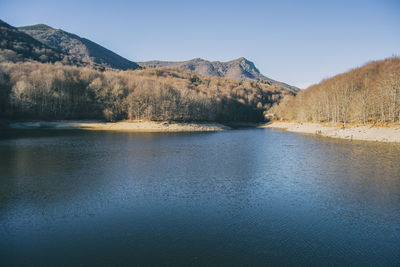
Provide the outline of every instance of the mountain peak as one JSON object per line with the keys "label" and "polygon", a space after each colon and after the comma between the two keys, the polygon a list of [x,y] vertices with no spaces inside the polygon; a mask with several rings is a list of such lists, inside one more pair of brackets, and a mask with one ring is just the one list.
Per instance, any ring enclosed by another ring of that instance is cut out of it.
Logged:
{"label": "mountain peak", "polygon": [[[244,71],[249,72],[250,75],[258,76],[260,73],[260,71],[258,70],[253,62],[243,57],[241,57],[234,60],[227,62],[227,63],[240,66]],[[256,80],[260,80],[258,79],[254,77]],[[252,73],[254,74],[251,74]]]}
{"label": "mountain peak", "polygon": [[29,26],[19,27],[19,31],[23,32],[51,48],[70,56],[75,61],[83,65],[90,65],[100,69],[111,68],[124,70],[131,69],[135,69],[139,67],[136,63],[122,57],[100,45],[72,33],[67,32],[61,29],[56,29],[44,24],[37,24]]}
{"label": "mountain peak", "polygon": [[55,29],[45,24],[34,24],[36,25],[31,25],[18,27],[18,29],[23,30],[36,30],[45,31]]}
{"label": "mountain peak", "polygon": [[[54,62],[63,60],[64,56],[60,51],[54,49],[48,46],[37,40],[25,33],[1,20],[0,21],[0,53],[6,61],[17,62],[15,61],[33,60],[43,62]],[[12,53],[8,52],[4,52],[3,50],[11,50]]]}
{"label": "mountain peak", "polygon": [[227,62],[236,62],[244,64],[252,64],[254,63],[244,57],[240,57],[238,58]]}
{"label": "mountain peak", "polygon": [[195,62],[202,62],[207,61],[201,58],[195,58],[191,60],[188,61]]}
{"label": "mountain peak", "polygon": [[235,60],[236,61],[249,61],[244,57],[240,57]]}

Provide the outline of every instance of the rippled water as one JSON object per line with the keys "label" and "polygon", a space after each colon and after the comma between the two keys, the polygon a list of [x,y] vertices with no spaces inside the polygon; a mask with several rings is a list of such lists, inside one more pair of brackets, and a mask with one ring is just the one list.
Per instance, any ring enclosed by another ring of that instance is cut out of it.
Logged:
{"label": "rippled water", "polygon": [[400,265],[400,145],[337,140],[266,129],[252,129],[210,133],[151,133],[28,131],[0,134],[0,263],[35,265],[210,265]]}

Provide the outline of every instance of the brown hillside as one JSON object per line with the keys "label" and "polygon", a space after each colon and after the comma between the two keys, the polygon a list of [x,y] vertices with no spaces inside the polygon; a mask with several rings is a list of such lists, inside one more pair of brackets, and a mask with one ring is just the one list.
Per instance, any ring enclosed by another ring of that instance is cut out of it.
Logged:
{"label": "brown hillside", "polygon": [[212,78],[199,76],[192,72],[175,69],[154,68],[150,69],[129,71],[119,71],[111,70],[103,72],[86,67],[66,66],[58,63],[54,64],[26,63],[2,63],[0,67],[0,94],[2,95],[0,103],[0,117],[15,119],[104,119],[111,121],[128,119],[166,120],[183,121],[262,121],[264,111],[286,94],[294,94],[289,90],[278,86],[254,82],[242,82],[221,78]]}
{"label": "brown hillside", "polygon": [[356,122],[365,124],[369,122],[377,123],[400,122],[400,57],[394,57],[383,60],[371,62],[363,66],[335,76],[298,93],[295,97],[287,97],[278,104],[274,105],[268,112],[273,113],[279,118],[292,120],[303,121],[343,123],[352,122]]}

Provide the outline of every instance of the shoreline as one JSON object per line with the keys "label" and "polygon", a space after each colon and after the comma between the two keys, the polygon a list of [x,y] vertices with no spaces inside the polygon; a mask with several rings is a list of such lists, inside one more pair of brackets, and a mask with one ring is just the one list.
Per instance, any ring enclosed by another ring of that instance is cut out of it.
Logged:
{"label": "shoreline", "polygon": [[327,124],[290,122],[273,121],[266,124],[249,123],[243,124],[224,124],[213,122],[200,122],[196,123],[182,122],[166,122],[144,121],[129,121],[107,122],[92,120],[75,120],[73,121],[32,121],[3,123],[1,129],[22,130],[78,130],[101,131],[149,132],[214,132],[234,129],[243,127],[250,128],[265,128],[285,130],[291,132],[349,140],[353,140],[400,143],[400,125],[396,125],[389,127],[383,127],[368,125],[359,125],[353,126],[349,125],[344,128]]}
{"label": "shoreline", "polygon": [[136,121],[128,121],[112,122],[75,120],[73,121],[46,121],[14,122],[10,122],[7,127],[8,129],[19,130],[70,130],[115,131],[138,132],[212,132],[228,130],[232,128],[219,123],[194,123],[172,122]]}
{"label": "shoreline", "polygon": [[311,134],[319,136],[351,140],[371,141],[380,142],[400,142],[400,125],[395,125],[391,127],[380,127],[369,125],[344,126],[345,128],[338,126],[327,125],[318,123],[310,123],[288,122],[273,121],[258,128],[264,128],[279,129],[297,133],[307,134]]}

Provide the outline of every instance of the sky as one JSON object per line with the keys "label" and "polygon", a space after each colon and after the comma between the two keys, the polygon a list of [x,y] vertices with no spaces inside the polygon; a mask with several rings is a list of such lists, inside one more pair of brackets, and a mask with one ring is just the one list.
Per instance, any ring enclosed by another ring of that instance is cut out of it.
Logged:
{"label": "sky", "polygon": [[162,1],[144,0],[139,1],[105,0],[90,1],[62,0],[0,0],[0,18],[13,26],[22,26],[42,23],[71,32],[91,40],[133,61],[160,60],[178,61],[201,58],[213,61],[228,61],[242,56],[252,61],[265,76],[302,88],[371,61],[400,55],[400,0],[354,0],[318,1],[307,0],[299,1],[279,0],[273,1],[241,0],[220,1],[216,0],[189,1],[167,0]]}

